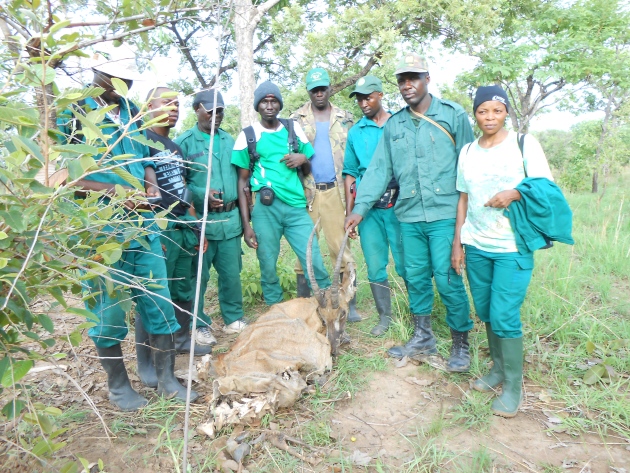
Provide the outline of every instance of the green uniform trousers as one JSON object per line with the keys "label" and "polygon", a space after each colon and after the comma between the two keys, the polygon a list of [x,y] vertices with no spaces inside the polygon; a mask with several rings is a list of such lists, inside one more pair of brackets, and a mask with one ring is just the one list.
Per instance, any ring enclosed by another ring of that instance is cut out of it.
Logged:
{"label": "green uniform trousers", "polygon": [[394,261],[396,272],[405,280],[405,272],[403,260],[403,251],[401,237],[400,223],[395,215],[393,208],[386,209],[372,208],[367,213],[359,225],[360,241],[368,272],[368,279],[371,284],[388,280],[387,268],[390,248]]}
{"label": "green uniform trousers", "polygon": [[449,327],[460,332],[470,331],[473,327],[473,322],[470,316],[470,308],[467,294],[462,279],[451,267],[451,253],[455,227],[455,219],[446,219],[430,222],[415,222],[411,223],[401,222],[401,231],[405,265],[405,274],[408,284],[409,303],[412,314],[417,315],[430,315],[433,309],[434,295],[432,280],[433,275],[439,293],[447,311],[446,321]]}
{"label": "green uniform trousers", "polygon": [[466,270],[475,309],[478,316],[483,322],[491,324],[492,330],[499,338],[522,338],[522,325],[520,315],[520,310],[525,298],[532,274],[534,265],[533,253],[521,254],[517,252],[501,253],[493,253],[480,250],[470,245],[466,245]]}
{"label": "green uniform trousers", "polygon": [[[156,238],[149,242],[150,251],[142,247],[125,250],[118,261],[110,266],[110,276],[114,281],[114,293],[108,293],[105,281],[101,276],[86,282],[86,290],[94,295],[95,304],[90,300],[86,300],[86,308],[97,316],[99,320],[97,325],[89,329],[88,333],[98,347],[107,348],[120,343],[126,336],[129,331],[125,321],[126,313],[120,303],[123,297],[128,297],[129,291],[136,304],[136,309],[148,333],[159,335],[171,334],[177,331],[180,327],[176,320],[168,287],[166,266],[164,261],[160,240]],[[121,285],[141,285],[141,287],[115,287]]]}
{"label": "green uniform trousers", "polygon": [[193,297],[192,274],[193,259],[197,254],[199,242],[197,237],[184,221],[169,221],[167,229],[162,232],[160,239],[165,250],[168,284],[171,295],[173,301],[191,301]]}
{"label": "green uniform trousers", "polygon": [[[200,297],[198,303],[198,326],[207,326],[211,325],[211,320],[203,311],[204,297],[210,278],[210,267],[214,267],[218,275],[218,296],[221,313],[224,323],[228,325],[242,318],[244,314],[241,282],[240,275],[242,267],[241,235],[233,238],[222,240],[208,240],[208,247],[203,256],[203,263],[201,275]],[[193,268],[193,291],[196,286],[197,264],[197,257],[195,257]]]}
{"label": "green uniform trousers", "polygon": [[[252,213],[252,221],[258,244],[257,252],[261,273],[261,284],[265,301],[269,306],[283,301],[283,293],[277,273],[276,267],[280,249],[280,239],[284,236],[296,254],[303,268],[307,268],[306,255],[308,240],[314,225],[305,208],[298,208],[290,206],[276,197],[270,206],[262,205],[257,194],[256,204]],[[330,287],[331,283],[327,272],[324,266],[317,239],[314,238],[312,250],[313,268],[316,281],[322,290]],[[306,280],[310,283],[308,276]]]}

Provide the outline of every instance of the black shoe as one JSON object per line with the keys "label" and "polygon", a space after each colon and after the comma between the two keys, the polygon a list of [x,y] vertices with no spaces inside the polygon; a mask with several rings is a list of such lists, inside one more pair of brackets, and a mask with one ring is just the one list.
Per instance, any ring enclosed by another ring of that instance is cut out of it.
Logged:
{"label": "black shoe", "polygon": [[380,282],[370,283],[371,290],[374,298],[376,308],[379,315],[379,322],[371,331],[371,335],[376,336],[382,336],[388,329],[392,319],[391,302],[391,295],[389,282],[387,280]]}
{"label": "black shoe", "polygon": [[[192,301],[173,301],[175,314],[177,321],[181,327],[174,335],[175,343],[175,347],[178,353],[190,353],[192,340],[189,329],[191,317],[188,312],[192,312]],[[212,349],[211,345],[202,345],[196,342],[194,352],[195,356],[202,356],[211,353]]]}
{"label": "black shoe", "polygon": [[310,287],[304,274],[296,273],[297,291],[297,298],[307,298],[311,297],[312,293]]}
{"label": "black shoe", "polygon": [[405,346],[394,346],[387,351],[389,355],[396,358],[402,358],[405,356],[411,357],[419,355],[426,355],[437,354],[436,340],[431,328],[431,324],[430,315],[425,315],[421,316],[414,316],[414,335]]}
{"label": "black shoe", "polygon": [[149,335],[146,331],[142,322],[141,316],[138,313],[135,318],[135,338],[137,361],[137,373],[141,381],[146,387],[157,388],[158,383],[155,366],[153,361],[152,352],[149,340]]}
{"label": "black shoe", "polygon": [[450,372],[468,372],[470,368],[470,358],[468,336],[468,332],[459,332],[451,329],[452,345],[450,355],[446,365],[446,370]]}
{"label": "black shoe", "polygon": [[106,372],[109,392],[109,401],[122,411],[135,411],[147,405],[148,401],[134,390],[131,385],[128,377],[123,358],[122,350],[120,344],[105,348],[96,346],[96,348],[101,364]]}
{"label": "black shoe", "polygon": [[[159,395],[169,398],[174,398],[185,401],[186,399],[186,388],[180,384],[174,374],[176,352],[175,351],[173,335],[160,335],[150,334],[150,343],[153,350],[154,359],[158,381],[157,391]],[[191,391],[191,402],[197,399],[200,396],[195,391]]]}

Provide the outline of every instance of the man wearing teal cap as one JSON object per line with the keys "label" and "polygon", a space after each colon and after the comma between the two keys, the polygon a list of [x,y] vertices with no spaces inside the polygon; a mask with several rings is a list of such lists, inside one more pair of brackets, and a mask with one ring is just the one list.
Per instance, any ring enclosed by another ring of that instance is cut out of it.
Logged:
{"label": "man wearing teal cap", "polygon": [[[299,123],[316,152],[311,160],[311,174],[304,178],[304,185],[310,218],[315,222],[319,219],[333,262],[337,257],[344,237],[343,224],[345,216],[345,193],[342,173],[345,148],[348,132],[354,122],[352,114],[337,107],[329,101],[332,91],[328,72],[322,68],[313,68],[306,74],[306,86],[310,100],[290,116]],[[299,297],[309,297],[310,293],[302,268],[298,261],[296,265],[297,285],[297,293]],[[356,309],[356,297],[349,302],[348,322],[356,322],[362,320]],[[346,246],[343,256],[341,270],[343,275],[347,263],[354,262],[349,246]]]}
{"label": "man wearing teal cap", "polygon": [[465,110],[458,104],[432,96],[428,91],[430,78],[426,59],[414,53],[406,53],[395,71],[400,93],[408,106],[392,116],[387,122],[373,158],[363,178],[352,214],[346,218],[346,227],[352,229],[366,217],[369,211],[385,192],[393,176],[397,179],[400,189],[395,211],[400,223],[410,309],[414,317],[414,336],[405,346],[393,347],[387,352],[394,357],[437,354],[435,337],[432,331],[430,318],[434,299],[432,275],[447,311],[446,321],[450,328],[453,342],[447,366],[448,371],[464,372],[469,370],[470,362],[468,335],[473,326],[468,298],[461,277],[451,270],[451,250],[454,237],[456,212],[459,196],[456,188],[457,162],[460,150],[475,139]]}
{"label": "man wearing teal cap", "polygon": [[[392,252],[397,273],[404,278],[403,255],[401,241],[400,224],[392,208],[397,200],[399,188],[394,176],[389,183],[385,192],[373,207],[369,209],[359,227],[361,236],[360,241],[368,271],[368,278],[379,317],[379,322],[371,331],[372,335],[379,336],[385,333],[391,321],[391,295],[387,272],[390,247]],[[363,176],[371,161],[377,145],[383,133],[383,128],[391,114],[382,107],[382,81],[374,76],[369,75],[359,79],[350,97],[356,96],[356,100],[364,115],[358,123],[349,130],[346,146],[343,173],[345,180],[346,214],[351,215],[354,205],[354,196]]]}

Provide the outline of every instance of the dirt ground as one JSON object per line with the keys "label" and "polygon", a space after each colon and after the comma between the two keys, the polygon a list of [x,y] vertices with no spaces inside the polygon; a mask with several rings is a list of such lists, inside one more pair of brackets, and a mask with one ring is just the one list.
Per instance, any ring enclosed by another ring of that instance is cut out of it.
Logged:
{"label": "dirt ground", "polygon": [[[292,409],[278,412],[268,425],[251,428],[252,440],[264,431],[275,430],[300,439],[308,422],[326,422],[318,428],[326,437],[321,445],[300,450],[320,460],[316,466],[301,461],[262,442],[255,446],[244,465],[247,471],[309,471],[326,472],[349,471],[454,471],[621,473],[630,473],[630,441],[613,435],[603,438],[596,435],[573,435],[555,427],[562,410],[547,399],[543,388],[525,380],[526,396],[524,406],[515,419],[505,419],[491,416],[487,427],[471,426],[457,419],[457,409],[470,393],[467,378],[460,375],[456,384],[448,374],[414,362],[400,363],[387,359],[387,369],[371,373],[369,382],[351,398],[347,396],[318,410],[308,402],[309,395]],[[80,347],[65,346],[68,357],[60,361],[58,368],[42,363],[25,379],[34,389],[34,399],[65,411],[61,423],[69,429],[62,437],[68,446],[56,453],[56,461],[84,457],[93,462],[102,459],[108,473],[123,472],[148,473],[177,471],[173,459],[179,458],[183,435],[183,418],[181,406],[165,404],[138,414],[122,414],[114,410],[107,400],[106,376],[97,360],[92,346],[85,335]],[[207,468],[193,471],[216,471],[210,466],[230,433],[226,432],[222,439],[212,440],[198,434],[189,442],[194,465],[206,463]],[[128,371],[135,388],[154,402],[150,406],[158,403],[154,390],[142,387],[135,373],[135,356],[131,332],[124,347]],[[51,466],[36,467],[21,457],[8,456],[0,459],[0,471],[54,472]],[[191,430],[203,421],[210,398],[210,384],[194,385],[203,397],[192,407]],[[54,322],[69,332],[82,321],[79,317],[58,312]],[[74,382],[88,395],[110,430],[111,441],[107,439],[102,423]],[[226,350],[235,337],[215,332],[219,340],[218,350]],[[176,369],[187,369],[188,356],[179,354]],[[349,331],[355,340],[354,349],[361,347],[361,335],[352,327]]]}

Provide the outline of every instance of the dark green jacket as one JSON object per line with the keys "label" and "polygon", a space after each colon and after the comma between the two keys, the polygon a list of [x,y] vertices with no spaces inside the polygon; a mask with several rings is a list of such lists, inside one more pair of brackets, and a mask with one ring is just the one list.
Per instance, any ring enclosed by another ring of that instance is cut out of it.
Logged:
{"label": "dark green jacket", "polygon": [[521,194],[521,201],[513,201],[504,212],[505,216],[509,218],[511,226],[515,234],[516,242],[519,253],[528,253],[546,246],[548,241],[557,241],[568,244],[575,244],[572,235],[572,212],[560,188],[553,182],[545,178],[525,178],[516,188]]}
{"label": "dark green jacket", "polygon": [[[203,134],[196,125],[175,139],[174,142],[180,146],[184,154],[184,160],[188,162],[187,184],[193,194],[193,202],[198,216],[202,215],[204,206],[207,200],[205,193],[207,176],[208,156],[209,144]],[[220,129],[215,137],[212,165],[211,189],[222,190],[224,204],[238,200],[237,187],[238,176],[236,167],[231,164],[231,155],[235,140],[227,133]],[[222,213],[213,213],[209,212],[206,227],[206,237],[210,240],[222,240],[236,237],[242,235],[242,226],[238,206],[231,211]]]}
{"label": "dark green jacket", "polygon": [[434,125],[424,120],[413,121],[408,106],[396,113],[386,122],[383,135],[377,147],[359,188],[353,212],[363,216],[371,209],[385,191],[393,176],[400,185],[400,192],[395,208],[396,217],[402,222],[429,222],[456,217],[456,210],[459,194],[456,189],[457,161],[461,148],[475,139],[465,109],[453,102],[432,97],[432,101],[425,115],[437,122],[448,131],[455,141],[455,147],[446,134]]}

